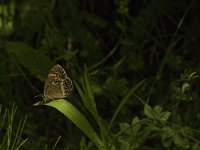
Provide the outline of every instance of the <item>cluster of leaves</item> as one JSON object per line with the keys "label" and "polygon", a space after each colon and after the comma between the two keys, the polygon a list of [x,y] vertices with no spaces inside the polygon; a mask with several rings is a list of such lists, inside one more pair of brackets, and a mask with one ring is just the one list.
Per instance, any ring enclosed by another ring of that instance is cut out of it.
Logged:
{"label": "cluster of leaves", "polygon": [[[74,123],[90,140],[89,144],[87,144],[84,138],[82,140],[80,144],[80,149],[85,150],[94,149],[94,145],[99,149],[105,150],[116,149],[125,150],[141,148],[145,148],[149,141],[151,143],[149,146],[154,148],[179,149],[191,149],[195,150],[199,149],[199,140],[192,136],[196,133],[199,134],[198,132],[193,129],[189,127],[184,127],[177,124],[170,123],[168,120],[172,113],[168,111],[163,111],[161,106],[157,105],[153,108],[147,104],[144,105],[144,113],[146,117],[140,120],[137,116],[133,118],[131,124],[125,123],[119,123],[119,130],[117,133],[113,133],[112,128],[117,116],[126,103],[137,89],[145,82],[143,80],[130,90],[130,91],[122,100],[111,119],[109,123],[101,117],[96,108],[95,98],[92,89],[91,83],[87,69],[85,68],[84,78],[84,82],[82,82],[82,90],[76,82],[75,83],[77,89],[82,101],[82,106],[89,112],[93,119],[96,124],[96,130],[94,130],[91,124],[85,116],[74,106],[69,102],[62,99],[58,100],[54,100],[45,104],[45,105],[53,107],[58,110],[62,113]],[[35,103],[35,106],[39,105],[44,104],[43,100],[42,102]],[[152,140],[156,140],[157,142],[152,144]]]}
{"label": "cluster of leaves", "polygon": [[[92,149],[96,147],[100,149],[126,149],[149,148],[160,149],[164,148],[173,149],[199,149],[199,125],[200,119],[199,104],[199,86],[198,82],[199,58],[199,17],[198,13],[200,5],[198,1],[176,0],[172,2],[167,0],[134,1],[126,0],[80,1],[54,0],[50,1],[44,0],[23,0],[19,2],[13,1],[0,2],[0,61],[0,88],[1,104],[11,106],[14,100],[19,106],[21,112],[28,114],[27,126],[25,131],[26,135],[34,144],[31,149],[42,149],[46,143],[54,148],[54,143],[61,134],[62,138],[57,146],[63,149],[78,149],[77,143],[81,141],[81,149]],[[49,69],[58,62],[65,68],[68,75],[74,82],[75,90],[71,97],[72,101],[57,100],[46,104],[59,110],[64,116],[59,115],[57,111],[32,106],[35,101],[33,97],[38,94],[37,89],[41,90]],[[82,133],[68,121],[65,117],[74,123],[88,138],[82,138]],[[83,68],[85,62],[89,69]],[[30,148],[30,143],[25,143]]]}

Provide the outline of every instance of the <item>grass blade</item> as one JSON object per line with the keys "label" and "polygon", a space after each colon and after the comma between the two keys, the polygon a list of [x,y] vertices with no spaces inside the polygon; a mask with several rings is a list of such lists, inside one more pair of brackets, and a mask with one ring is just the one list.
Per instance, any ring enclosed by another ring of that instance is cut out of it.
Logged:
{"label": "grass blade", "polygon": [[114,114],[109,125],[109,128],[111,128],[114,121],[122,108],[133,93],[143,84],[145,80],[141,80],[143,81],[140,81],[137,85],[133,87],[130,91],[122,100]]}
{"label": "grass blade", "polygon": [[[80,111],[69,102],[63,99],[57,99],[59,100],[54,100],[47,103],[44,105],[50,106],[54,108],[55,108],[62,113],[69,119],[86,135],[94,142],[97,147],[103,147],[103,143],[102,142],[95,131],[94,131],[92,127],[88,121]],[[37,103],[33,105],[35,106],[39,104]]]}

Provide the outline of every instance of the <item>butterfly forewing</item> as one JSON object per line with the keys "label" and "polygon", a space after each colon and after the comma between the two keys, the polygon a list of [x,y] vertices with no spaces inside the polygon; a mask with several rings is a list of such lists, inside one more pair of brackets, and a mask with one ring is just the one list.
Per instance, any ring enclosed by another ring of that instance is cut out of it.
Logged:
{"label": "butterfly forewing", "polygon": [[67,75],[65,72],[65,71],[61,66],[57,64],[58,65],[53,66],[50,71],[46,80],[44,88],[44,99],[45,101],[50,100],[62,98],[69,96],[73,89],[73,85],[71,80]]}

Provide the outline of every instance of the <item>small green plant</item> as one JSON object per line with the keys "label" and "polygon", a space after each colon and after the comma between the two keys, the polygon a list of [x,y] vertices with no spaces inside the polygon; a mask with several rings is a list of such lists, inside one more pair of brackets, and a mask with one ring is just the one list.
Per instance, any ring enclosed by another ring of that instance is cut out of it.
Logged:
{"label": "small green plant", "polygon": [[19,123],[16,122],[15,116],[17,108],[17,107],[14,103],[13,106],[11,110],[7,109],[6,108],[3,114],[2,111],[2,104],[0,107],[0,136],[1,134],[0,143],[0,149],[3,150],[17,150],[22,149],[22,145],[24,145],[27,141],[28,140],[27,138],[25,139],[21,137],[21,136],[23,132],[27,117],[26,115],[25,118],[20,119]]}
{"label": "small green plant", "polygon": [[178,80],[177,86],[173,89],[175,89],[175,95],[177,100],[182,101],[190,101],[194,99],[192,99],[191,88],[191,82],[197,78],[199,77],[196,72],[190,72],[189,70],[185,70],[183,74],[181,76],[180,80]]}
{"label": "small green plant", "polygon": [[[152,108],[150,105],[146,104],[138,97],[138,98],[144,105],[144,115],[147,116],[141,119],[137,116],[133,117],[131,124],[126,122],[122,123],[116,122],[116,118],[121,110],[129,99],[133,96],[135,91],[141,86],[144,81],[143,80],[133,87],[123,99],[114,113],[109,123],[104,120],[98,112],[96,106],[94,94],[93,92],[89,75],[87,68],[85,66],[84,79],[82,82],[82,88],[77,84],[79,83],[74,82],[83,104],[82,106],[89,112],[91,117],[87,119],[88,115],[85,115],[69,102],[63,99],[55,100],[45,103],[45,105],[50,106],[55,108],[65,115],[69,119],[91,140],[88,144],[83,136],[80,145],[80,150],[87,150],[95,149],[104,150],[124,150],[145,149],[146,146],[151,147],[157,149],[163,148],[168,149],[193,149],[195,150],[199,148],[199,143],[200,141],[196,139],[194,135],[199,133],[192,128],[185,126],[170,123],[170,117],[172,116],[172,112],[168,111],[164,111],[162,107],[158,105]],[[115,134],[112,130],[114,121],[115,122],[120,125],[117,133],[115,128]],[[44,104],[43,102],[39,102],[35,104],[35,106]],[[94,121],[97,124],[94,128]],[[153,144],[148,145],[149,142]],[[152,142],[156,140],[156,143]],[[93,123],[91,122],[93,119]]]}
{"label": "small green plant", "polygon": [[[94,128],[88,120],[80,111],[69,102],[63,99],[56,100],[50,101],[52,102],[45,103],[45,105],[53,107],[60,111],[62,113],[76,125],[92,142],[98,149],[103,150],[117,149],[113,142],[113,138],[112,133],[110,129],[117,116],[118,115],[120,110],[122,109],[126,102],[135,91],[141,86],[144,81],[144,80],[140,82],[133,88],[130,91],[122,100],[119,106],[115,112],[113,116],[109,125],[108,124],[105,120],[103,120],[97,110],[93,91],[91,86],[89,74],[86,66],[85,65],[84,80],[82,83],[82,90],[78,84],[78,83],[74,82],[82,101],[83,105],[88,112],[89,112],[97,126],[98,129],[95,130]],[[84,139],[84,137],[81,142],[81,149],[85,149],[87,147],[87,148],[91,146],[89,143],[88,147]],[[39,102],[33,105],[38,105],[43,104],[43,102]]]}

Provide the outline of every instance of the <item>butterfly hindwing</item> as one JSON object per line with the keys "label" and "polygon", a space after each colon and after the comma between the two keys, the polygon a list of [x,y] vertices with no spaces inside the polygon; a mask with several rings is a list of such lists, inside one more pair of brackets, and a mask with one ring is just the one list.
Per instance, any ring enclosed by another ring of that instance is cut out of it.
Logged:
{"label": "butterfly hindwing", "polygon": [[73,89],[73,85],[71,80],[67,75],[65,72],[65,71],[61,66],[57,64],[58,65],[53,66],[50,71],[46,80],[44,88],[44,99],[45,101],[50,100],[62,98],[69,96]]}

